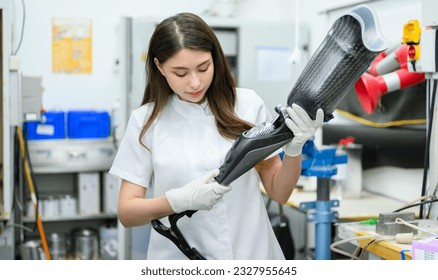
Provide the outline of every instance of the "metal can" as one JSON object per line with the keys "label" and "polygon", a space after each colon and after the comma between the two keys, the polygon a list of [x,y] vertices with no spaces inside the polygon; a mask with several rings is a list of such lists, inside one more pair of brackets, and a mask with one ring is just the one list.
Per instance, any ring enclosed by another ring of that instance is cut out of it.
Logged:
{"label": "metal can", "polygon": [[98,233],[95,229],[87,228],[77,229],[73,231],[74,252],[74,258],[77,260],[94,260],[99,259],[99,237]]}

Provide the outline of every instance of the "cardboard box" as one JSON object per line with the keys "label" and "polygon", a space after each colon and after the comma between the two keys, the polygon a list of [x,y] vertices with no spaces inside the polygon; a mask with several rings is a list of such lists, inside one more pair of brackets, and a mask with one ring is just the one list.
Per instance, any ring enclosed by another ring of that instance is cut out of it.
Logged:
{"label": "cardboard box", "polygon": [[120,179],[117,178],[110,174],[104,172],[103,177],[103,211],[106,213],[117,213],[118,194],[120,186]]}
{"label": "cardboard box", "polygon": [[101,212],[100,197],[100,172],[91,172],[87,173],[78,173],[78,194],[79,214],[84,215],[93,214],[97,214]]}

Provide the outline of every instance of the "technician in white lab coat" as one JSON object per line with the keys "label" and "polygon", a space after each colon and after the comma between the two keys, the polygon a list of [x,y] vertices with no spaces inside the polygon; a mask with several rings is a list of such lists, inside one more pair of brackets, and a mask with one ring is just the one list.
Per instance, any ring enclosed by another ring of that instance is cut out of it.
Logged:
{"label": "technician in white lab coat", "polygon": [[[126,130],[110,172],[122,179],[118,205],[119,220],[127,228],[146,224],[157,218],[167,225],[167,216],[189,210],[199,210],[191,218],[185,217],[179,220],[178,225],[190,245],[198,250],[207,259],[285,259],[271,226],[259,187],[259,180],[263,183],[268,195],[276,201],[284,203],[288,200],[300,175],[302,146],[323,123],[323,112],[319,108],[316,120],[312,120],[302,108],[294,105],[287,110],[292,120],[286,122],[295,135],[292,141],[284,147],[285,155],[284,160],[276,153],[260,163],[227,186],[220,186],[213,178],[218,175],[218,170],[234,141],[245,131],[258,124],[272,119],[268,109],[262,100],[254,91],[236,87],[236,83],[218,40],[212,30],[200,17],[189,13],[181,13],[160,22],[150,40],[146,64],[147,84],[141,106],[132,112]],[[188,259],[169,239],[151,230],[147,259]],[[146,198],[146,192],[152,192],[151,198]]]}

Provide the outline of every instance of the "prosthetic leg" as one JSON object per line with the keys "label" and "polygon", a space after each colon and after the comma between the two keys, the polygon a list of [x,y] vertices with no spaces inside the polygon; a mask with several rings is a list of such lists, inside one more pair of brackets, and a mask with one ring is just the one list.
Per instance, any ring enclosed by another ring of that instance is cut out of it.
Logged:
{"label": "prosthetic leg", "polygon": [[[294,102],[305,110],[315,120],[317,109],[322,108],[325,114],[325,121],[330,120],[337,105],[353,86],[360,77],[368,68],[370,64],[378,54],[386,49],[386,44],[380,33],[378,22],[376,16],[370,8],[364,5],[360,5],[337,20],[329,31],[321,45],[316,51],[301,74],[288,97],[287,103],[290,107]],[[285,118],[289,117],[281,106],[276,108],[278,115],[272,122],[259,125],[244,133],[237,139],[227,155],[224,163],[220,168],[220,173],[215,180],[222,185],[227,185],[254,166],[260,161],[291,140],[293,135],[285,124]]]}
{"label": "prosthetic leg", "polygon": [[[386,49],[386,44],[381,35],[377,18],[373,11],[367,5],[359,5],[348,13],[342,16],[335,22],[322,43],[316,51],[304,69],[288,97],[287,105],[298,104],[314,119],[319,108],[323,108],[325,115],[325,121],[330,120],[337,105],[359,78],[367,69],[376,56]],[[293,139],[293,134],[285,124],[285,119],[289,117],[284,107],[277,106],[276,111],[279,115],[271,122],[265,122],[243,133],[235,142],[227,154],[224,162],[219,169],[220,173],[215,179],[219,184],[228,185],[269,155]],[[182,213],[169,216],[171,228],[166,227],[158,220],[152,221],[152,225],[157,232],[169,238],[171,233],[178,232],[178,237],[185,239],[176,227],[178,219],[186,215],[190,217],[197,211],[187,211]],[[191,250],[196,250],[192,248],[183,240],[184,244]],[[189,258],[191,254],[183,251]]]}

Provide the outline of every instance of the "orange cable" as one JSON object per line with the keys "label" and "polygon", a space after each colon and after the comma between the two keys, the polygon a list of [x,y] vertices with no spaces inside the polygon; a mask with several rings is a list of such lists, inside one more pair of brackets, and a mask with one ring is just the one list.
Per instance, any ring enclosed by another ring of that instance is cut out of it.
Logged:
{"label": "orange cable", "polygon": [[22,159],[24,163],[24,169],[28,183],[29,189],[30,189],[31,197],[35,211],[35,214],[37,219],[37,223],[38,229],[42,243],[43,249],[45,253],[47,260],[51,260],[51,257],[46,238],[41,218],[37,210],[37,205],[38,201],[37,200],[33,183],[30,170],[29,164],[25,156],[25,147],[21,127],[17,125],[17,131],[20,147]]}

